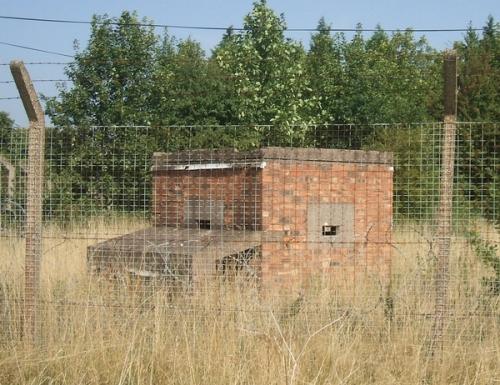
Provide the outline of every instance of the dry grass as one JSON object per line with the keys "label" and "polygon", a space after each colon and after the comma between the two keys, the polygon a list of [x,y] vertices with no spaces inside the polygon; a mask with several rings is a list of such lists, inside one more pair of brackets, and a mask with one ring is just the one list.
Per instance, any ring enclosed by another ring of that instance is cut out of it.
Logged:
{"label": "dry grass", "polygon": [[[488,273],[461,237],[454,237],[451,265],[450,294],[451,311],[442,352],[434,358],[428,354],[432,324],[432,257],[428,251],[432,244],[428,229],[407,227],[399,229],[395,235],[393,277],[390,294],[374,279],[352,286],[333,287],[316,279],[301,298],[294,294],[277,299],[260,295],[257,289],[214,281],[207,289],[195,294],[170,294],[161,286],[127,285],[88,278],[85,262],[86,247],[105,234],[110,237],[144,226],[143,221],[122,220],[95,221],[91,225],[62,230],[55,227],[46,229],[44,248],[41,336],[41,345],[29,348],[17,338],[24,240],[11,237],[0,238],[0,384],[344,384],[500,384],[500,336],[498,300],[485,294],[480,279]],[[393,305],[393,317],[389,315],[389,299]],[[482,231],[491,235],[492,231],[484,227]]]}

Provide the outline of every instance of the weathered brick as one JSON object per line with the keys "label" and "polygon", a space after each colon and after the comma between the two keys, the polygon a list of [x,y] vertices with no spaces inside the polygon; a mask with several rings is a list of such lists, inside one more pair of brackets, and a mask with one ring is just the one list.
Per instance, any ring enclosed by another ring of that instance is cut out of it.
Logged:
{"label": "weathered brick", "polygon": [[[315,274],[332,275],[346,282],[351,282],[373,272],[386,276],[390,268],[392,250],[390,246],[392,217],[392,180],[393,174],[390,155],[373,152],[355,152],[332,150],[295,149],[264,149],[261,154],[266,163],[264,168],[239,167],[227,169],[202,169],[194,171],[174,170],[156,170],[153,179],[154,188],[153,205],[154,224],[183,226],[185,202],[192,199],[209,200],[220,200],[224,202],[224,226],[263,231],[261,268],[263,285],[283,285],[290,287]],[[309,247],[307,236],[308,229],[307,218],[309,205],[319,203],[354,204],[354,243],[334,247],[327,242]],[[245,157],[243,153],[231,154],[231,161]]]}

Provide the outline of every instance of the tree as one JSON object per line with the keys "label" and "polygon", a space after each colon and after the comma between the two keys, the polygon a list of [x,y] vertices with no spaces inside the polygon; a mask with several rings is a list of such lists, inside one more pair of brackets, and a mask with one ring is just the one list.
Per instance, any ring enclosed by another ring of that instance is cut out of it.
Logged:
{"label": "tree", "polygon": [[312,36],[307,69],[312,91],[319,99],[315,112],[321,123],[357,124],[356,132],[348,138],[341,138],[342,130],[332,131],[322,137],[320,143],[327,146],[348,146],[361,147],[367,139],[371,140],[372,128],[368,124],[379,123],[402,123],[428,121],[433,118],[431,111],[437,103],[439,95],[439,78],[440,72],[432,50],[424,39],[415,40],[411,31],[397,32],[390,36],[379,26],[372,36],[365,40],[361,25],[357,25],[357,30],[352,39],[347,42],[342,34],[332,34],[329,27],[322,18],[318,25],[318,32]]}
{"label": "tree", "polygon": [[[148,108],[148,98],[153,87],[153,72],[157,39],[152,27],[142,25],[135,13],[124,12],[117,20],[106,16],[94,16],[91,26],[91,34],[87,48],[75,54],[75,60],[66,69],[66,75],[74,83],[71,89],[60,88],[59,100],[53,98],[47,100],[47,113],[57,127],[75,125],[79,126],[140,125],[149,123],[151,112]],[[145,18],[142,23],[148,23]]]}
{"label": "tree", "polygon": [[500,71],[500,26],[490,15],[485,26],[481,37],[470,27],[463,41],[454,44],[460,59],[459,74],[458,116],[462,121],[500,121],[500,95],[499,91]]}
{"label": "tree", "polygon": [[0,111],[0,221],[3,225],[16,223],[21,216],[22,212],[22,205],[18,204],[23,200],[19,198],[24,196],[21,183],[15,183],[16,178],[20,176],[20,168],[18,166],[24,156],[21,144],[26,144],[26,130],[18,130],[14,129],[14,122],[6,112]]}
{"label": "tree", "polygon": [[429,95],[435,95],[438,83],[435,62],[429,55],[435,53],[428,45],[424,38],[415,41],[411,30],[396,32],[389,37],[380,26],[368,40],[364,40],[359,26],[358,32],[346,48],[346,68],[348,80],[347,85],[348,92],[346,100],[350,107],[350,111],[346,114],[349,121],[356,123],[393,123],[420,122],[429,120],[428,108],[429,104]]}
{"label": "tree", "polygon": [[[74,62],[67,67],[66,74],[73,83],[72,89],[60,88],[59,98],[47,99],[47,113],[56,126],[50,133],[51,152],[59,157],[50,159],[55,164],[54,189],[58,189],[61,205],[79,201],[85,206],[84,213],[90,207],[100,210],[136,208],[147,208],[149,197],[145,196],[144,187],[148,177],[147,166],[154,145],[153,138],[147,130],[135,126],[150,124],[153,106],[149,103],[153,82],[157,37],[150,26],[144,26],[147,20],[140,21],[135,13],[123,12],[118,19],[94,16],[91,26],[91,33],[88,45],[83,51],[76,53]],[[57,214],[59,208],[52,204],[53,214]]]}
{"label": "tree", "polygon": [[346,90],[346,74],[344,70],[344,58],[346,43],[344,35],[339,33],[332,35],[331,30],[331,26],[327,24],[324,18],[321,18],[318,24],[318,32],[312,35],[311,40],[310,49],[307,56],[307,71],[310,82],[311,94],[316,96],[317,103],[313,106],[312,112],[318,122],[325,123],[342,123],[347,121],[347,105],[345,102]]}
{"label": "tree", "polygon": [[6,112],[0,111],[0,153],[9,152],[9,148],[12,132],[14,122],[13,121]]}
{"label": "tree", "polygon": [[308,82],[305,73],[305,53],[302,46],[283,36],[286,25],[283,16],[277,17],[264,0],[254,2],[252,11],[245,17],[243,31],[226,36],[222,43],[216,50],[216,57],[219,65],[234,84],[237,99],[238,123],[245,124],[272,124],[277,126],[272,133],[266,132],[264,136],[276,143],[290,143],[290,140],[300,140],[304,137],[305,129],[296,126],[311,122],[310,115],[312,100],[306,97]]}
{"label": "tree", "polygon": [[209,125],[230,123],[233,118],[232,98],[227,91],[227,82],[216,63],[212,60],[208,60],[199,43],[191,39],[177,41],[166,34],[157,56],[152,103],[156,107],[153,118],[153,123],[160,125]]}
{"label": "tree", "polygon": [[152,122],[154,126],[180,126],[168,128],[168,136],[160,128],[155,142],[160,149],[171,150],[199,147],[234,146],[235,138],[231,129],[220,127],[236,122],[236,108],[234,87],[222,71],[213,57],[207,58],[199,43],[191,39],[179,40],[172,38],[165,34],[163,41],[158,50],[154,79],[155,85],[152,95],[151,103],[155,108]]}
{"label": "tree", "polygon": [[499,221],[500,213],[495,210],[495,203],[498,198],[498,189],[500,169],[494,162],[498,152],[498,147],[497,143],[500,132],[498,122],[500,118],[500,51],[500,25],[490,16],[487,21],[481,37],[470,27],[463,41],[455,44],[459,58],[459,71],[458,118],[462,121],[484,122],[479,130],[477,124],[470,125],[464,124],[459,126],[458,134],[461,145],[459,151],[462,161],[459,165],[458,171],[463,192],[482,214]]}
{"label": "tree", "polygon": [[[366,38],[360,25],[350,41],[342,34],[332,34],[331,28],[322,18],[318,24],[318,31],[312,35],[308,53],[298,42],[285,37],[286,24],[283,15],[278,16],[269,8],[265,0],[258,0],[245,18],[243,31],[228,29],[212,53],[207,56],[198,42],[191,39],[178,40],[165,33],[161,40],[144,19],[142,24],[135,13],[124,12],[118,19],[95,15],[88,46],[75,54],[75,62],[66,67],[67,76],[73,83],[71,88],[60,87],[59,97],[47,99],[47,112],[56,127],[48,131],[51,152],[60,156],[51,158],[54,182],[63,203],[88,200],[84,205],[108,209],[146,209],[149,205],[149,164],[152,152],[199,147],[233,147],[244,149],[267,145],[287,145],[357,148],[379,147],[405,156],[420,157],[437,144],[432,140],[416,147],[406,145],[420,136],[435,136],[422,125],[419,130],[375,130],[372,123],[406,123],[442,120],[442,86],[440,61],[424,38],[416,39],[411,29],[388,34],[380,27]],[[500,40],[498,24],[490,17],[481,37],[471,30],[457,47],[461,58],[460,74],[459,119],[499,121]],[[478,202],[486,196],[490,204],[494,198],[497,169],[484,167],[483,160],[494,156],[498,124],[486,126],[481,137],[472,130],[458,132],[465,145],[460,148],[474,174],[473,182],[463,186],[464,192]],[[415,194],[425,194],[425,183],[409,169],[400,171],[397,178],[411,181],[405,202],[410,202]],[[355,125],[351,130],[313,129],[311,124],[335,124]],[[486,194],[478,189],[485,183],[491,187]],[[461,162],[458,173],[465,176],[467,171]],[[0,131],[0,140],[6,141],[8,134]]]}

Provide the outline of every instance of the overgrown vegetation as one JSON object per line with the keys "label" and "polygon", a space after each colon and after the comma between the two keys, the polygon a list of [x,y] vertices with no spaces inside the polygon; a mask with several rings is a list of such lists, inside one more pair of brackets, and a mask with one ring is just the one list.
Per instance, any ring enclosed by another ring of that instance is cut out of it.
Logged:
{"label": "overgrown vegetation", "polygon": [[482,282],[487,292],[492,295],[500,296],[500,254],[498,254],[498,244],[484,239],[478,231],[471,231],[467,233],[467,239],[480,261],[492,272],[483,278]]}
{"label": "overgrown vegetation", "polygon": [[[489,384],[498,374],[499,364],[497,358],[499,339],[498,301],[492,296],[485,296],[481,278],[488,272],[460,235],[453,238],[450,260],[450,310],[441,358],[435,360],[428,355],[429,340],[432,334],[432,312],[435,304],[432,295],[433,261],[429,260],[431,229],[424,226],[399,227],[394,230],[394,248],[390,304],[385,290],[376,277],[344,275],[337,280],[315,278],[303,293],[289,290],[269,296],[252,286],[240,286],[226,281],[208,280],[206,289],[185,295],[169,296],[170,286],[153,285],[138,281],[100,279],[87,274],[85,249],[97,239],[130,232],[145,226],[144,221],[127,218],[105,217],[95,219],[86,226],[76,224],[67,230],[51,225],[44,227],[44,257],[42,264],[41,317],[40,321],[42,348],[28,349],[19,338],[24,249],[24,238],[6,237],[0,239],[0,384],[113,384],[117,383],[180,384],[243,384],[389,384]],[[483,227],[478,231],[480,237],[492,236],[491,228]],[[467,281],[462,281],[462,264],[468,265]]]}

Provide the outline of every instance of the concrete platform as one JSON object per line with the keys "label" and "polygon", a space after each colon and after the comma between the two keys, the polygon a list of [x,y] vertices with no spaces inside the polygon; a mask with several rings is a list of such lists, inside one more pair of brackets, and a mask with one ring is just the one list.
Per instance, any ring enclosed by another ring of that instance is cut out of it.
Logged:
{"label": "concrete platform", "polygon": [[213,230],[159,226],[161,227],[151,227],[104,241],[87,248],[87,259],[89,271],[95,274],[113,274],[125,273],[148,278],[161,277],[192,282],[196,282],[222,275],[227,276],[242,273],[257,279],[260,274],[261,231]]}

